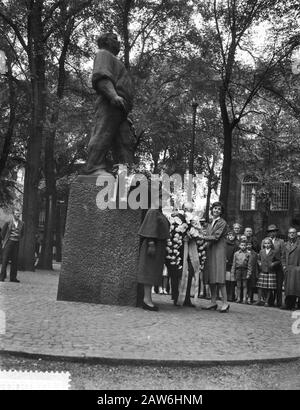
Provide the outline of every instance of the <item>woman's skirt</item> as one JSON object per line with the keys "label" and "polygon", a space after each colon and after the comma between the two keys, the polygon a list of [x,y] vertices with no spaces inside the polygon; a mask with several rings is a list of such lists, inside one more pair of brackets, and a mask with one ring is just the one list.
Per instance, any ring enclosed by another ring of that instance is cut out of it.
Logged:
{"label": "woman's skirt", "polygon": [[259,274],[259,278],[257,284],[257,288],[270,289],[270,290],[278,288],[277,287],[276,278],[276,274],[274,273],[268,273],[262,272]]}

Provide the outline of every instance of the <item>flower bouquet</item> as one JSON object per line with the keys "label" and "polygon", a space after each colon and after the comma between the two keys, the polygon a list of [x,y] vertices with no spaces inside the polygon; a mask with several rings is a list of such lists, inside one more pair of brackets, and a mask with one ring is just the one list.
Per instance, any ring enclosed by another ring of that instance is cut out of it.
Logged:
{"label": "flower bouquet", "polygon": [[185,212],[181,211],[176,214],[171,216],[170,221],[170,237],[167,243],[167,255],[166,257],[169,261],[170,265],[182,271],[179,287],[179,294],[177,302],[178,305],[183,305],[186,295],[189,272],[188,267],[188,257],[193,267],[194,274],[191,293],[194,293],[194,298],[198,298],[199,286],[199,280],[202,281],[204,264],[206,257],[205,244],[202,238],[203,232],[199,221],[196,216],[189,212]]}
{"label": "flower bouquet", "polygon": [[204,240],[199,237],[203,232],[201,227],[199,221],[196,216],[189,212],[179,211],[177,214],[173,215],[169,218],[170,224],[170,237],[167,243],[167,254],[166,258],[168,259],[170,264],[177,267],[178,269],[182,269],[183,265],[182,256],[182,252],[180,252],[181,247],[182,248],[184,241],[188,241],[194,239],[197,245],[197,249],[199,258],[200,265],[200,269],[203,270],[206,257],[206,254]]}

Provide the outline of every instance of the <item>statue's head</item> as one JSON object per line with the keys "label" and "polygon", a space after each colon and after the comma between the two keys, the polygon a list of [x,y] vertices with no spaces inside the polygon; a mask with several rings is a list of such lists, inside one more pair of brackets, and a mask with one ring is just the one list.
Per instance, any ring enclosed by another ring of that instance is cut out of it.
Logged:
{"label": "statue's head", "polygon": [[111,32],[109,33],[105,33],[99,36],[97,40],[97,42],[99,49],[105,49],[111,52],[115,55],[119,54],[120,48],[120,43],[116,34],[115,34]]}

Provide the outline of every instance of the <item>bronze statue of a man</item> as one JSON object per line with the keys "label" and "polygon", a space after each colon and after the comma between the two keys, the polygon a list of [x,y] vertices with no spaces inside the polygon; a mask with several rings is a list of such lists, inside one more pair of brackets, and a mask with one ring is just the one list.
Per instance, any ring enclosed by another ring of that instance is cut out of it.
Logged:
{"label": "bronze statue of a man", "polygon": [[132,108],[133,102],[133,86],[129,75],[123,63],[116,57],[120,50],[120,43],[116,34],[110,33],[102,34],[98,39],[98,44],[99,50],[95,58],[92,76],[92,85],[98,96],[96,102],[95,118],[90,141],[88,147],[88,157],[85,171],[89,174],[97,174],[108,167],[106,156],[110,150],[112,153],[114,164],[129,164],[133,163],[134,156],[133,143],[133,134],[130,127],[131,123],[127,117]]}

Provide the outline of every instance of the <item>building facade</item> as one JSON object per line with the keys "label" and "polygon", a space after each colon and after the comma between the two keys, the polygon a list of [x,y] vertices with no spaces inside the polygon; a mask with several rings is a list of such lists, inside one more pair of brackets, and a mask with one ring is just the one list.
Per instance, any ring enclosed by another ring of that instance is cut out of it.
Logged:
{"label": "building facade", "polygon": [[271,202],[267,216],[262,212],[260,201],[258,195],[259,184],[257,178],[241,169],[237,162],[233,161],[231,172],[231,180],[228,203],[227,216],[228,222],[231,227],[234,222],[238,222],[244,227],[252,227],[256,236],[261,240],[265,235],[266,225],[275,224],[279,227],[279,235],[286,239],[287,229],[292,225],[300,232],[300,179],[295,179],[292,181],[275,181],[272,196]]}

